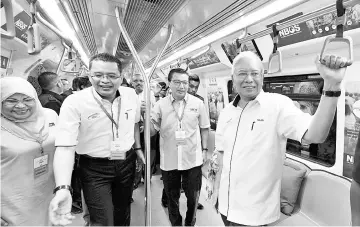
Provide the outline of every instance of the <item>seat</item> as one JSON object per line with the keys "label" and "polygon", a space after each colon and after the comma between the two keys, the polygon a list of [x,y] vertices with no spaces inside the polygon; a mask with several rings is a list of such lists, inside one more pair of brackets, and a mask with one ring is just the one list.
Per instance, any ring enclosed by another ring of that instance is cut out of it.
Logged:
{"label": "seat", "polygon": [[284,226],[312,226],[316,225],[325,226],[351,226],[350,191],[351,182],[347,179],[322,170],[312,170],[305,178],[300,191],[298,200],[299,204],[298,209],[290,216],[282,215],[280,219],[271,225]]}

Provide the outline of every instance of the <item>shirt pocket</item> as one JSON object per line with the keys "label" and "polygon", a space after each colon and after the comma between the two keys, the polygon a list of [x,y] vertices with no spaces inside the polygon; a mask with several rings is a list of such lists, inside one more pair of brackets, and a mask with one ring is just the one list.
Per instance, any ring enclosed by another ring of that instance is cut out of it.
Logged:
{"label": "shirt pocket", "polygon": [[135,124],[136,110],[136,108],[134,107],[132,108],[126,108],[124,112],[124,120],[126,125],[128,125]]}
{"label": "shirt pocket", "polygon": [[255,145],[256,142],[257,143],[262,143],[266,138],[266,133],[273,129],[270,129],[271,125],[265,118],[261,117],[255,117],[251,123],[251,126],[250,131],[251,139]]}
{"label": "shirt pocket", "polygon": [[182,122],[183,126],[184,124],[184,129],[188,131],[190,134],[194,131],[199,127],[199,114],[197,111],[193,111],[188,109],[186,109],[184,113],[183,119]]}

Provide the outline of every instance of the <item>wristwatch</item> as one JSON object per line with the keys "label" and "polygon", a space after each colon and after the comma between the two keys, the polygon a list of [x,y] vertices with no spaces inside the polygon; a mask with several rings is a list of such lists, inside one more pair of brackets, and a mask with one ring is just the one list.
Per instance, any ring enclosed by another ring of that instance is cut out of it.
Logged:
{"label": "wristwatch", "polygon": [[69,185],[61,185],[57,187],[56,187],[53,192],[54,195],[57,191],[58,191],[62,189],[66,189],[70,191],[71,195],[73,194],[73,190],[71,186]]}
{"label": "wristwatch", "polygon": [[322,95],[329,97],[339,97],[341,95],[341,91],[324,91],[323,89]]}

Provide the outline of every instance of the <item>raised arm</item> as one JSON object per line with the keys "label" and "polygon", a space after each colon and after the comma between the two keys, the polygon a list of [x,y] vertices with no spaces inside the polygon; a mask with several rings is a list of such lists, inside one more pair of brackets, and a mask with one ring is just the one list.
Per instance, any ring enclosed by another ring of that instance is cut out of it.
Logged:
{"label": "raised arm", "polygon": [[[338,100],[339,97],[330,97],[322,95],[319,105],[316,112],[313,117],[308,129],[303,138],[306,142],[315,143],[321,143],[325,141],[327,137],[334,118]],[[341,83],[345,75],[346,70],[347,69],[343,67],[347,60],[343,58],[333,55],[328,55],[322,60],[321,64],[319,60],[319,55],[316,59],[315,63],[320,74],[324,80],[324,84],[323,91],[341,91]]]}

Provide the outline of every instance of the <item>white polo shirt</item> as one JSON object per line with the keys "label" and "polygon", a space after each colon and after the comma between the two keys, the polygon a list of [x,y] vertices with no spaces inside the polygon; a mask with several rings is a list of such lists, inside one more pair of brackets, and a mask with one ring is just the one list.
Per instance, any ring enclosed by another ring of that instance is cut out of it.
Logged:
{"label": "white polo shirt", "polygon": [[112,103],[100,97],[93,87],[90,87],[85,89],[67,97],[62,105],[59,117],[58,129],[58,133],[55,144],[57,146],[77,146],[75,151],[79,154],[86,154],[93,157],[110,157],[110,143],[116,136],[116,127],[104,112],[94,98],[93,94],[103,105],[116,122],[119,104],[121,100],[121,108],[119,120],[119,138],[123,149],[130,150],[134,143],[134,126],[140,119],[140,104],[134,89],[125,87],[119,87],[120,97],[117,97]]}
{"label": "white polo shirt", "polygon": [[220,213],[226,216],[229,221],[245,225],[262,225],[271,223],[279,219],[280,215],[280,197],[283,163],[285,155],[287,138],[300,141],[307,130],[312,118],[309,114],[303,112],[295,106],[290,98],[279,94],[271,93],[265,93],[261,91],[257,98],[246,105],[243,109],[237,106],[241,97],[237,96],[234,101],[224,108],[220,114],[216,132],[215,145],[217,150],[224,150],[223,165],[219,194],[219,209]]}

